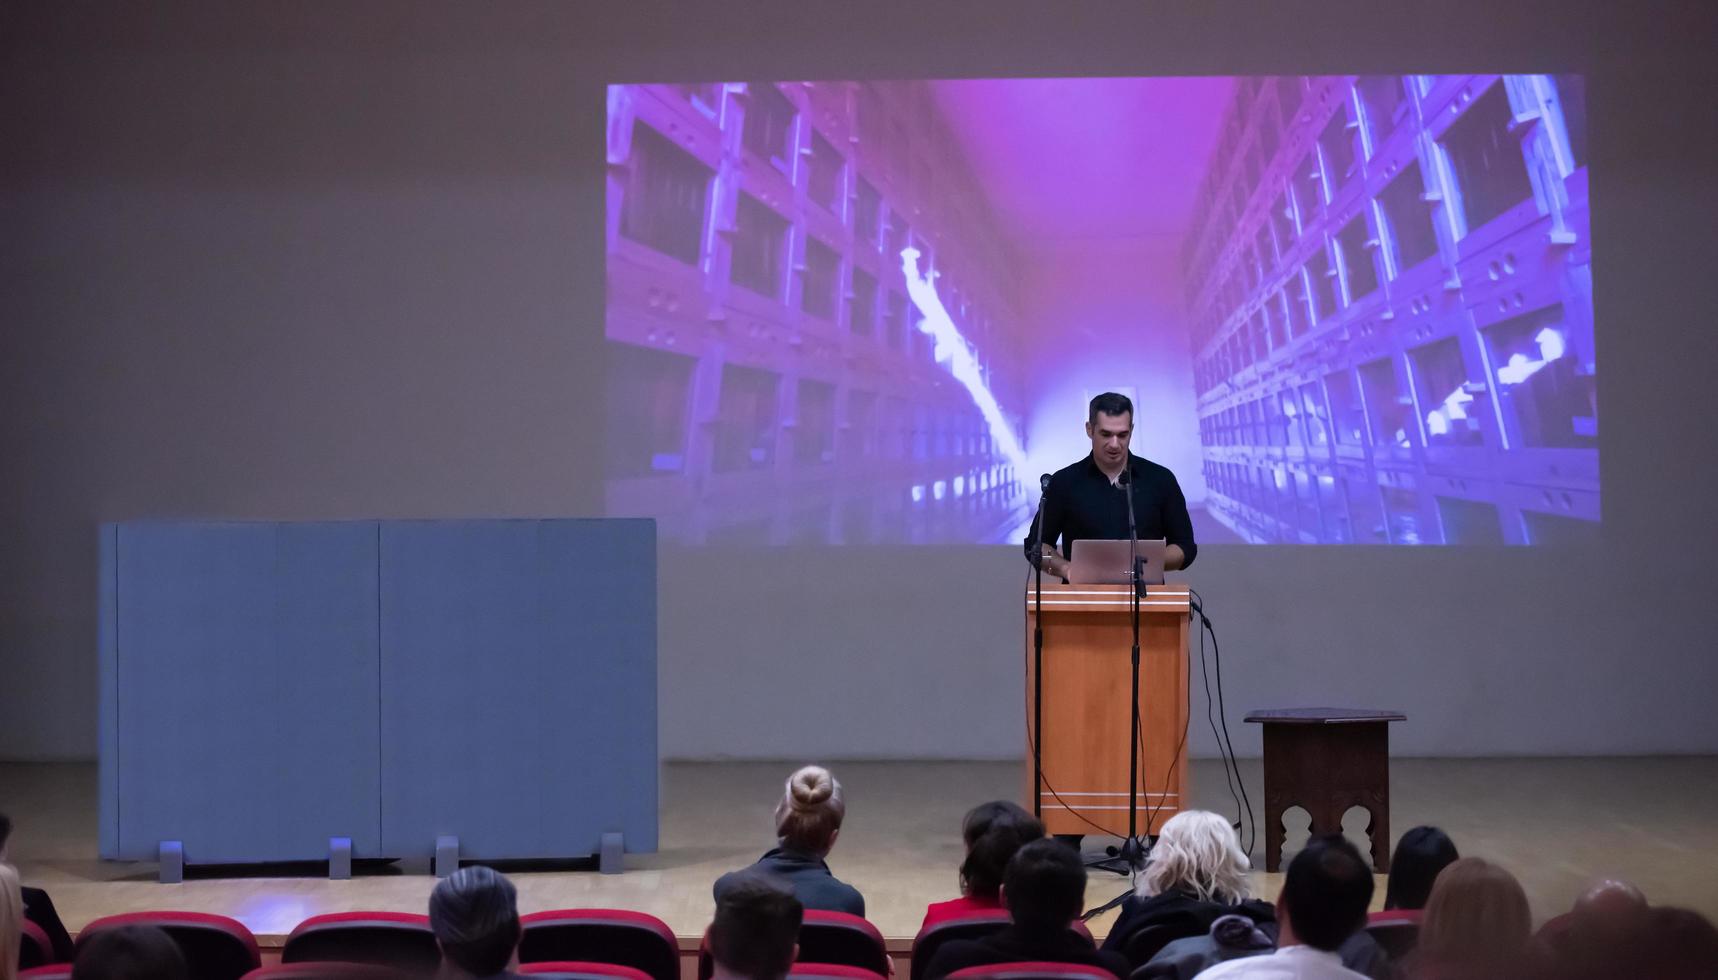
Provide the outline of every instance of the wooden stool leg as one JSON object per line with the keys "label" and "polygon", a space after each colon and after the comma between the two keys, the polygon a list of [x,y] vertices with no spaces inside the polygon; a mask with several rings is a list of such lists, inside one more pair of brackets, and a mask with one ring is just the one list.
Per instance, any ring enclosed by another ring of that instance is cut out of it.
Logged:
{"label": "wooden stool leg", "polygon": [[1286,799],[1268,797],[1265,805],[1266,829],[1265,868],[1267,872],[1274,873],[1280,869],[1282,848],[1286,835],[1286,831],[1283,822],[1287,810],[1291,804]]}

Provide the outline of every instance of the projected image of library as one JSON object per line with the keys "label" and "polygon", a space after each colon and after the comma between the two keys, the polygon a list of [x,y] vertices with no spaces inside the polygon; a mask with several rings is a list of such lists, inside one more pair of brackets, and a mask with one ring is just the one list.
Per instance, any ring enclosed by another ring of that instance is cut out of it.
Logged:
{"label": "projected image of library", "polygon": [[1037,502],[1038,478],[1090,453],[1084,404],[1099,391],[1121,391],[1136,402],[1134,452],[1172,467],[1202,543],[1554,545],[1597,541],[1600,499],[1584,84],[1578,75],[1373,76],[765,82],[612,86],[608,91],[605,490],[609,515],[657,517],[663,538],[687,544],[1018,544]]}

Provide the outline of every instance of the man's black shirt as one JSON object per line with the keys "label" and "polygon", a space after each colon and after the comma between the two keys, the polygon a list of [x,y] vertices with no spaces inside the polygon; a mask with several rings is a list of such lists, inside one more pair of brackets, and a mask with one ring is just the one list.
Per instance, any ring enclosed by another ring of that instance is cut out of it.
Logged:
{"label": "man's black shirt", "polygon": [[[1060,538],[1060,553],[1068,559],[1074,539],[1126,539],[1128,535],[1127,503],[1122,492],[1089,456],[1053,474],[1040,514],[1029,530],[1023,548],[1031,560],[1038,521],[1043,520],[1043,541],[1054,546]],[[1141,541],[1162,538],[1169,544],[1178,545],[1184,553],[1183,569],[1193,563],[1197,551],[1185,498],[1171,470],[1136,455],[1129,454],[1128,464],[1132,469],[1132,489],[1137,536]]]}

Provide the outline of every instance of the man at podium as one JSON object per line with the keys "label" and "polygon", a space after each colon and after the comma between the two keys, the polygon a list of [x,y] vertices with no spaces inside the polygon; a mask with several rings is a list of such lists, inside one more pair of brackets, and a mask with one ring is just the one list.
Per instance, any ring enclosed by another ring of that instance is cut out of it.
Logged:
{"label": "man at podium", "polygon": [[1023,543],[1028,561],[1034,561],[1040,520],[1045,571],[1067,579],[1073,541],[1081,539],[1127,539],[1129,528],[1126,493],[1131,491],[1138,539],[1165,539],[1165,570],[1179,570],[1192,564],[1197,551],[1185,498],[1172,471],[1129,451],[1133,425],[1133,407],[1129,397],[1108,391],[1090,401],[1086,431],[1092,445],[1091,454],[1053,474],[1039,511]]}

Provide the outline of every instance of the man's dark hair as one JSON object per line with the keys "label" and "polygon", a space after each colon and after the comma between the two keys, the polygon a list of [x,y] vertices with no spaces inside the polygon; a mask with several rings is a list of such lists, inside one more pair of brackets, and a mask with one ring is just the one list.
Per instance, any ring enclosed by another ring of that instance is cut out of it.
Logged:
{"label": "man's dark hair", "polygon": [[9,816],[0,812],[0,848],[3,848],[9,839],[13,829],[13,824]]}
{"label": "man's dark hair", "polygon": [[1095,397],[1090,401],[1088,422],[1095,424],[1100,413],[1106,415],[1117,416],[1125,414],[1131,416],[1133,412],[1133,406],[1131,401],[1127,396],[1113,392],[1105,392]]}
{"label": "man's dark hair", "polygon": [[720,897],[709,933],[710,952],[713,959],[725,969],[756,980],[775,980],[786,975],[793,962],[796,944],[803,917],[803,906],[787,883],[764,872],[750,872],[735,877]]}
{"label": "man's dark hair", "polygon": [[1004,882],[1004,874],[1010,860],[1023,845],[1044,837],[1045,833],[1042,823],[1018,805],[1008,801],[994,801],[978,805],[966,815],[963,824],[963,840],[968,850],[959,871],[965,892],[972,897],[994,900]]}
{"label": "man's dark hair", "polygon": [[1015,926],[1023,931],[1043,933],[1064,930],[1080,912],[1085,892],[1086,872],[1078,853],[1065,844],[1052,838],[1045,838],[1023,845],[1008,863],[1004,878],[1004,896]]}
{"label": "man's dark hair", "polygon": [[1374,886],[1371,869],[1354,846],[1339,834],[1313,836],[1287,867],[1279,904],[1286,910],[1293,933],[1299,940],[1316,949],[1333,952],[1352,934],[1364,925]]}
{"label": "man's dark hair", "polygon": [[1418,826],[1404,833],[1397,843],[1391,862],[1384,908],[1389,909],[1419,910],[1425,908],[1435,879],[1441,870],[1458,859],[1459,855],[1453,841],[1438,827]]}
{"label": "man's dark hair", "polygon": [[161,928],[145,925],[132,925],[101,929],[81,938],[72,970],[72,980],[184,980],[188,975],[188,968],[180,948]]}
{"label": "man's dark hair", "polygon": [[475,976],[487,976],[499,972],[507,966],[519,942],[520,930],[515,887],[505,876],[485,866],[476,865],[458,870],[435,886],[429,901],[430,923],[445,958]]}

